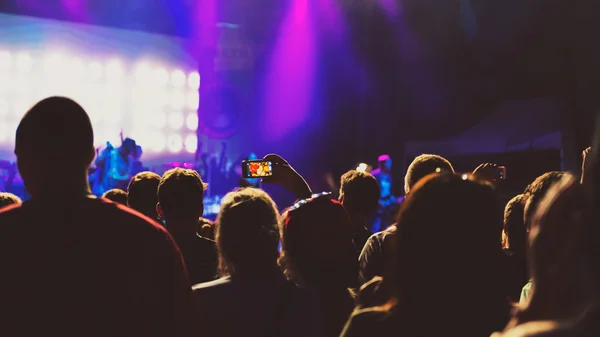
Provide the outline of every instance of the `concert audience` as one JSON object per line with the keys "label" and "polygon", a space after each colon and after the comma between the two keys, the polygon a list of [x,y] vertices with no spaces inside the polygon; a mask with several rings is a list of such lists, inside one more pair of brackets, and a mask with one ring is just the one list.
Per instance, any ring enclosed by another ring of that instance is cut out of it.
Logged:
{"label": "concert audience", "polygon": [[[368,239],[359,257],[360,268],[359,271],[359,280],[361,285],[366,283],[376,276],[382,276],[385,269],[385,264],[388,258],[387,247],[389,245],[390,235],[396,231],[396,226],[392,225],[387,229],[381,232],[375,234]],[[448,160],[438,155],[428,154],[424,154],[415,158],[407,170],[405,178],[405,192],[407,196],[415,184],[422,179],[430,174],[438,172],[454,172],[454,169]]]}
{"label": "concert audience", "polygon": [[0,192],[0,208],[1,208],[15,204],[21,204],[22,200],[17,196],[11,193],[5,192]]}
{"label": "concert audience", "polygon": [[34,105],[23,117],[16,132],[15,152],[20,173],[31,196],[31,201],[10,206],[0,211],[0,263],[2,270],[0,281],[0,310],[2,314],[1,335],[6,336],[198,336],[193,320],[194,312],[192,293],[179,250],[169,234],[147,218],[138,216],[126,207],[92,197],[88,183],[88,170],[95,156],[93,131],[89,117],[82,107],[71,99],[60,97],[50,97]]}
{"label": "concert audience", "polygon": [[161,178],[157,173],[146,171],[138,173],[134,176],[128,186],[127,197],[128,206],[134,209],[152,219],[159,220],[157,213],[156,208],[158,201],[157,191]]}
{"label": "concert audience", "polygon": [[488,336],[494,331],[505,324],[508,318],[509,308],[501,283],[499,264],[502,257],[502,251],[498,239],[501,229],[491,225],[495,222],[496,197],[493,188],[486,182],[480,182],[471,177],[466,179],[458,175],[448,173],[431,175],[416,184],[401,207],[396,232],[392,237],[394,252],[390,269],[383,280],[392,290],[384,305],[359,310],[353,313],[342,335],[346,337],[355,336],[436,336],[449,335],[472,336]]}
{"label": "concert audience", "polygon": [[178,244],[186,264],[190,280],[193,284],[215,280],[217,273],[217,254],[215,242],[200,236],[197,231],[197,224],[204,211],[204,192],[207,186],[196,171],[187,169],[177,168],[165,172],[159,184],[157,193],[158,201],[156,208],[159,216],[165,221],[166,227]]}
{"label": "concert audience", "polygon": [[340,185],[339,200],[347,211],[352,224],[354,233],[353,242],[357,254],[360,254],[366,242],[372,234],[369,229],[370,223],[378,209],[380,193],[379,185],[376,179],[369,173],[352,170],[342,175]]}
{"label": "concert audience", "polygon": [[509,264],[507,272],[507,281],[508,294],[512,301],[518,302],[523,288],[529,281],[527,266],[527,232],[524,221],[524,209],[527,198],[523,193],[515,197],[508,202],[505,208],[503,233],[504,241],[504,251]]}
{"label": "concert audience", "polygon": [[252,188],[247,188],[228,193],[224,198],[216,224],[216,237],[219,254],[219,269],[220,279],[207,283],[197,284],[193,288],[199,312],[197,319],[203,330],[201,336],[322,336],[321,314],[313,291],[299,288],[285,279],[277,264],[279,236],[277,226],[279,215],[275,203],[264,191]]}
{"label": "concert audience", "polygon": [[114,202],[122,205],[127,206],[128,202],[128,196],[126,192],[120,189],[115,188],[105,192],[102,196],[102,198],[104,198]]}

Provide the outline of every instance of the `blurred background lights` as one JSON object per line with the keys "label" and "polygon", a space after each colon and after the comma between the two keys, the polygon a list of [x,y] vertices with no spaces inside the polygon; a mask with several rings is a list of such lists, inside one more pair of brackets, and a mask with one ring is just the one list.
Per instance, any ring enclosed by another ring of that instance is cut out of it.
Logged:
{"label": "blurred background lights", "polygon": [[120,61],[115,59],[108,62],[105,70],[107,79],[112,80],[118,80],[122,77],[123,73],[123,66]]}
{"label": "blurred background lights", "polygon": [[160,67],[155,71],[154,82],[156,85],[161,87],[167,85],[169,78],[168,72],[164,68]]}
{"label": "blurred background lights", "polygon": [[175,109],[182,109],[185,103],[185,96],[183,92],[177,91],[173,91],[171,97],[171,106]]}
{"label": "blurred background lights", "polygon": [[187,107],[192,110],[197,110],[199,107],[199,93],[197,92],[190,92],[187,96]]}
{"label": "blurred background lights", "polygon": [[188,153],[195,153],[197,149],[198,143],[198,139],[196,135],[192,134],[186,137],[185,143],[185,147]]}
{"label": "blurred background lights", "polygon": [[180,70],[176,70],[172,72],[171,77],[171,81],[173,86],[178,88],[184,86],[186,78],[185,74]]}
{"label": "blurred background lights", "polygon": [[186,125],[189,130],[196,131],[198,127],[198,121],[199,123],[198,116],[196,113],[192,113],[188,115],[186,119]]}
{"label": "blurred background lights", "polygon": [[200,76],[198,72],[191,72],[188,76],[188,85],[191,89],[196,90],[198,90],[200,86]]}
{"label": "blurred background lights", "polygon": [[170,152],[174,152],[175,153],[180,152],[183,148],[183,143],[182,138],[180,135],[177,134],[169,136],[168,141],[168,148]]}
{"label": "blurred background lights", "polygon": [[181,129],[184,123],[184,118],[182,114],[180,113],[172,113],[169,117],[169,125],[172,129],[176,130]]}
{"label": "blurred background lights", "polygon": [[29,53],[23,52],[18,54],[16,60],[16,64],[17,70],[21,71],[22,72],[29,72],[32,68],[32,59]]}
{"label": "blurred background lights", "polygon": [[103,69],[102,65],[98,62],[93,62],[89,65],[88,69],[90,76],[92,80],[97,81],[101,79],[103,74]]}
{"label": "blurred background lights", "polygon": [[148,85],[149,83],[152,79],[152,70],[148,64],[144,63],[139,63],[141,64],[138,64],[135,71],[136,83],[139,84],[144,85]]}
{"label": "blurred background lights", "polygon": [[1,69],[5,70],[10,68],[12,64],[12,56],[10,52],[8,51],[0,51],[0,69]]}

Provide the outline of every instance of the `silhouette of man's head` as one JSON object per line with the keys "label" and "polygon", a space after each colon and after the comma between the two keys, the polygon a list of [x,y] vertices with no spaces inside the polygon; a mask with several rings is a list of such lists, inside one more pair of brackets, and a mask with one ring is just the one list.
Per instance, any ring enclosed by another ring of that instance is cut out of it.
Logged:
{"label": "silhouette of man's head", "polygon": [[175,168],[165,172],[159,184],[157,193],[158,199],[157,211],[160,217],[164,219],[167,223],[167,227],[171,226],[170,231],[175,229],[171,227],[176,223],[192,223],[195,227],[199,218],[203,215],[204,205],[204,193],[206,186],[197,172],[193,170],[179,168]]}
{"label": "silhouette of man's head", "polygon": [[161,177],[157,174],[152,172],[141,172],[134,176],[134,177],[129,184],[128,189],[128,206],[153,219],[157,219],[156,206],[158,202],[158,187],[161,181]]}
{"label": "silhouette of man's head", "polygon": [[392,160],[390,156],[386,154],[379,156],[378,159],[379,168],[380,168],[382,172],[390,172],[392,168]]}
{"label": "silhouette of man's head", "polygon": [[0,195],[0,208],[15,204],[19,204],[22,203],[21,199],[17,196],[11,193],[5,192],[1,192]]}
{"label": "silhouette of man's head", "polygon": [[246,188],[228,193],[223,199],[221,209],[216,222],[216,240],[219,253],[219,271],[222,276],[260,275],[277,269],[279,234],[277,228],[279,214],[275,204],[268,194],[261,190],[253,188]]}
{"label": "silhouette of man's head", "polygon": [[114,202],[122,205],[127,206],[128,200],[127,193],[124,191],[120,189],[111,189],[103,194],[102,197],[103,198],[110,200]]}
{"label": "silhouette of man's head", "polygon": [[368,173],[351,170],[341,176],[340,193],[340,201],[348,212],[350,214],[360,214],[368,217],[372,215],[377,209],[379,203],[380,191],[379,185],[374,176]]}
{"label": "silhouette of man's head", "polygon": [[343,206],[337,201],[323,196],[313,198],[301,201],[285,212],[280,228],[282,245],[282,254],[280,262],[285,272],[294,282],[315,288],[319,288],[325,285],[331,285],[352,287],[357,280],[358,269],[356,252],[352,240],[354,232],[348,215]]}
{"label": "silhouette of man's head", "polygon": [[[30,109],[23,117],[16,132],[15,153],[17,157],[19,170],[32,197],[36,197],[45,186],[61,184],[65,186],[65,180],[77,184],[87,184],[87,171],[95,155],[93,130],[89,117],[83,108],[73,100],[63,97],[50,97],[39,102]],[[48,187],[49,191],[54,189]]]}
{"label": "silhouette of man's head", "polygon": [[564,173],[559,171],[551,171],[553,172],[548,172],[540,176],[532,183],[527,187],[524,193],[527,197],[524,210],[524,216],[526,228],[529,229],[531,225],[531,221],[537,209],[552,186],[563,178]]}
{"label": "silhouette of man's head", "polygon": [[454,173],[454,169],[448,160],[438,155],[430,154],[422,154],[414,159],[408,168],[405,178],[405,193],[408,194],[412,188],[418,181],[431,174],[436,173],[449,172]]}
{"label": "silhouette of man's head", "polygon": [[508,247],[511,251],[520,253],[525,251],[527,239],[527,232],[524,221],[524,210],[527,199],[526,195],[520,194],[515,197],[508,202],[505,208],[504,217],[504,227],[503,231],[508,239]]}

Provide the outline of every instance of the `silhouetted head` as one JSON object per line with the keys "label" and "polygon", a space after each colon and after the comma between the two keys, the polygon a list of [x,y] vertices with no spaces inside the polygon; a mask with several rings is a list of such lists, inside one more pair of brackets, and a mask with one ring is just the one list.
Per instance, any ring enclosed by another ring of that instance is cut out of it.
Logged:
{"label": "silhouetted head", "polygon": [[340,191],[340,201],[350,215],[358,214],[369,217],[375,213],[378,207],[380,194],[380,190],[379,185],[375,177],[368,173],[351,170],[341,176]]}
{"label": "silhouetted head", "polygon": [[430,154],[422,154],[414,159],[408,168],[405,178],[405,193],[408,194],[414,185],[429,174],[447,172],[454,173],[454,169],[448,160],[438,155]]}
{"label": "silhouetted head", "polygon": [[65,185],[78,185],[87,186],[87,171],[95,155],[93,130],[89,117],[83,108],[73,100],[63,97],[51,97],[41,101],[32,107],[21,120],[16,133],[15,152],[20,173],[24,180],[27,189],[33,198],[45,193],[53,194],[61,190],[67,190],[70,186]]}
{"label": "silhouetted head", "polygon": [[130,138],[125,138],[123,141],[122,148],[126,154],[135,156],[135,155],[137,151],[137,145],[136,141]]}
{"label": "silhouetted head", "polygon": [[181,225],[186,225],[193,226],[195,234],[198,219],[203,215],[204,207],[204,193],[206,186],[197,172],[193,170],[179,168],[175,168],[164,173],[158,187],[158,200],[157,209],[158,215],[166,221],[168,229],[173,233],[185,229],[174,228],[174,226]]}
{"label": "silhouetted head", "polygon": [[103,194],[102,197],[103,198],[110,200],[114,202],[122,205],[127,206],[128,200],[127,193],[124,191],[120,189],[111,189]]}
{"label": "silhouetted head", "polygon": [[540,205],[545,199],[546,195],[552,186],[563,178],[564,172],[554,171],[552,172],[548,172],[540,176],[532,183],[527,187],[524,193],[527,197],[524,209],[524,219],[527,230],[529,230],[533,216]]}
{"label": "silhouetted head", "polygon": [[280,263],[288,277],[296,283],[316,289],[331,288],[345,288],[355,286],[357,281],[358,269],[357,258],[352,240],[354,234],[349,217],[344,208],[338,201],[332,200],[325,196],[318,196],[313,198],[300,201],[285,212],[280,228],[282,243],[282,251]]}
{"label": "silhouetted head", "polygon": [[527,197],[523,194],[519,194],[508,202],[505,208],[504,215],[504,226],[503,230],[508,240],[508,246],[509,250],[516,253],[520,253],[524,252],[527,246],[527,232],[524,220],[524,210]]}
{"label": "silhouetted head", "polygon": [[279,214],[275,204],[268,194],[261,190],[252,188],[246,188],[228,193],[223,199],[220,212],[216,222],[216,240],[219,253],[219,271],[222,276],[245,277],[258,277],[277,270],[279,234],[277,228]]}
{"label": "silhouetted head", "polygon": [[158,219],[156,208],[158,201],[158,187],[161,181],[161,177],[157,174],[152,172],[142,172],[135,175],[128,186],[128,206],[153,219]]}
{"label": "silhouetted head", "polygon": [[[495,218],[496,199],[493,187],[485,182],[481,182],[454,174],[432,174],[417,183],[402,205],[398,219],[397,232],[393,237],[394,249],[394,261],[390,275],[395,287],[397,303],[418,320],[423,319],[429,322],[442,320],[456,325],[461,321],[460,317],[468,317],[471,322],[483,319],[497,319],[498,312],[490,313],[506,303],[502,288],[499,283],[500,271],[498,267],[502,253],[499,240],[501,229]],[[473,296],[465,296],[465,294],[478,294]],[[462,310],[455,310],[458,304]],[[501,307],[506,313],[507,307]]]}
{"label": "silhouetted head", "polygon": [[23,203],[22,202],[22,200],[17,196],[11,193],[5,192],[0,192],[0,208],[2,208],[10,205]]}
{"label": "silhouetted head", "polygon": [[378,157],[378,161],[379,167],[383,173],[384,172],[388,173],[391,171],[392,167],[392,160],[390,156],[386,154],[385,154]]}

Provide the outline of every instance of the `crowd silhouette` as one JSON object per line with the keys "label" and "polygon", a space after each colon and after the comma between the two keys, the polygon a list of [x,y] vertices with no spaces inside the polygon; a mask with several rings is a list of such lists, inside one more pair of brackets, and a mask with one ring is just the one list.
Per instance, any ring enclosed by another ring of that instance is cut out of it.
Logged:
{"label": "crowd silhouette", "polygon": [[[215,224],[202,218],[206,185],[200,172],[176,167],[162,174],[139,172],[125,190],[110,190],[100,199],[91,194],[87,172],[95,157],[93,126],[84,108],[65,96],[43,99],[25,113],[16,131],[15,148],[19,170],[32,199],[24,202],[9,193],[0,193],[0,308],[0,336],[327,336],[482,336],[507,337],[544,336],[595,336],[599,331],[600,250],[598,235],[600,172],[597,143],[584,151],[582,173],[547,172],[504,206],[497,197],[497,165],[484,163],[471,173],[457,174],[449,160],[434,154],[422,154],[410,164],[404,181],[406,197],[391,225],[372,233],[371,220],[381,215],[381,175],[391,172],[390,157],[380,158],[379,179],[369,173],[351,170],[340,177],[339,198],[333,199],[330,192],[316,193],[286,159],[272,153],[264,158],[274,164],[274,174],[260,183],[281,185],[297,198],[280,214],[274,200],[255,183],[230,191],[224,198]],[[504,208],[504,219],[496,210]]]}

